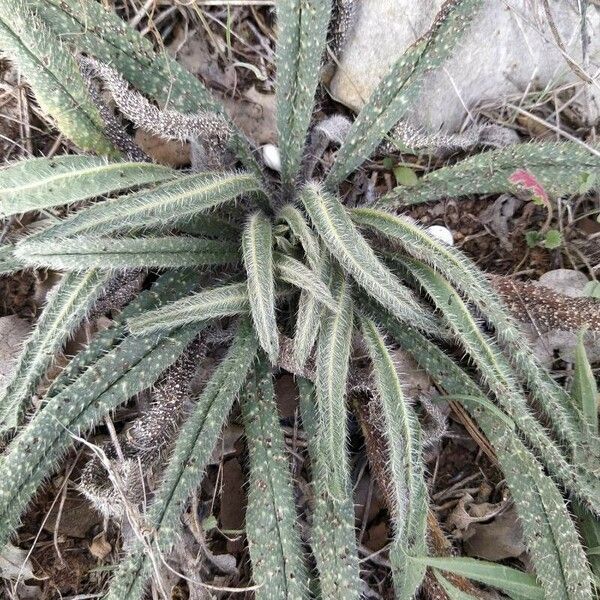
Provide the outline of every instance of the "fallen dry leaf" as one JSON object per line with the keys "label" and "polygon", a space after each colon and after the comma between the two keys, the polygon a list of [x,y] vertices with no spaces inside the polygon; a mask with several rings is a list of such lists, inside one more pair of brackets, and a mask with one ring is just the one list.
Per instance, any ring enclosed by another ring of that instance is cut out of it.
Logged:
{"label": "fallen dry leaf", "polygon": [[276,107],[275,94],[259,92],[254,86],[245,93],[244,98],[240,100],[226,99],[225,104],[226,110],[233,121],[248,137],[258,145],[271,144],[277,144],[277,135],[275,111]]}
{"label": "fallen dry leaf", "polygon": [[522,528],[514,507],[496,516],[490,523],[472,523],[463,537],[465,551],[470,556],[492,561],[496,561],[519,557],[526,549],[522,537]]}
{"label": "fallen dry leaf", "polygon": [[111,552],[112,548],[111,544],[107,541],[105,532],[102,532],[94,537],[89,547],[90,552],[96,559],[102,560],[108,556]]}

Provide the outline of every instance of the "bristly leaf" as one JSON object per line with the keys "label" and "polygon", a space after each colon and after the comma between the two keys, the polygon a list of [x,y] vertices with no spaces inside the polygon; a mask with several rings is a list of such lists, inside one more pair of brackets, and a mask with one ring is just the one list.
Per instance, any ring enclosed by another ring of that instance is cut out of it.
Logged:
{"label": "bristly leaf", "polygon": [[597,175],[600,168],[600,157],[592,153],[580,144],[570,142],[546,143],[527,143],[512,145],[506,148],[484,152],[468,158],[454,165],[444,167],[429,173],[419,180],[416,185],[409,187],[399,187],[382,197],[377,204],[381,206],[395,206],[401,204],[416,204],[439,199],[443,197],[456,197],[470,195],[485,195],[505,193],[514,193],[519,190],[517,185],[511,181],[511,176],[518,170],[526,170],[532,174],[550,196],[558,197],[567,193],[574,194],[580,192],[582,188],[597,187],[599,182]]}
{"label": "bristly leaf", "polygon": [[180,516],[191,493],[201,482],[204,472],[218,439],[220,432],[256,358],[258,344],[249,319],[243,319],[226,357],[213,374],[197,402],[192,414],[182,427],[159,488],[147,515],[146,530],[150,532],[145,543],[137,542],[129,550],[129,554],[120,564],[107,595],[107,600],[140,600],[150,569],[150,552],[168,553],[177,539],[180,529]]}
{"label": "bristly leaf", "polygon": [[129,337],[95,363],[94,367],[85,371],[76,381],[48,401],[46,405],[9,445],[0,464],[0,545],[4,545],[18,523],[21,514],[45,478],[56,468],[61,456],[74,442],[72,435],[91,427],[112,410],[136,394],[154,384],[164,370],[172,364],[200,330],[201,326],[193,325],[171,334],[167,337],[154,335],[144,338]]}
{"label": "bristly leaf", "polygon": [[[580,600],[591,597],[590,576],[579,538],[560,492],[551,479],[545,475],[537,459],[522,443],[512,429],[492,412],[487,411],[482,403],[465,403],[466,407],[493,445],[513,496],[524,532],[524,539],[530,552],[538,578],[549,600]],[[432,378],[443,389],[450,394],[483,397],[483,392],[466,373],[435,345],[411,327],[404,326],[377,309],[377,317],[400,344]]]}
{"label": "bristly leaf", "polygon": [[322,313],[317,352],[316,381],[316,432],[308,438],[315,491],[315,506],[311,542],[320,576],[321,593],[324,598],[343,600],[358,599],[360,595],[360,587],[350,474],[347,452],[347,433],[346,389],[353,327],[353,304],[348,284],[338,267],[333,267],[331,289],[338,306],[336,313]]}
{"label": "bristly leaf", "polygon": [[186,296],[195,289],[199,284],[197,271],[193,269],[182,269],[175,271],[169,271],[160,276],[149,289],[143,291],[120,312],[114,319],[112,326],[96,334],[85,348],[74,357],[52,383],[46,395],[46,399],[52,398],[68,387],[87,369],[94,365],[101,357],[114,349],[125,339],[127,332],[126,321],[138,315],[150,312],[160,306]]}
{"label": "bristly leaf", "polygon": [[379,414],[375,418],[386,446],[388,459],[387,466],[394,535],[390,555],[395,590],[397,600],[412,600],[425,575],[425,567],[412,564],[409,557],[421,556],[427,553],[426,535],[427,531],[428,494],[424,478],[422,459],[422,443],[419,422],[405,396],[393,361],[382,335],[371,319],[361,318],[361,327],[373,367],[374,381],[378,396],[375,401]]}
{"label": "bristly leaf", "polygon": [[249,313],[250,307],[247,284],[245,282],[226,285],[194,294],[155,310],[145,312],[128,320],[128,326],[131,332],[136,335],[145,335],[158,332],[166,332],[185,324],[210,320],[243,313]]}
{"label": "bristly leaf", "polygon": [[331,15],[331,0],[280,0],[277,5],[278,40],[277,45],[277,121],[279,145],[282,152],[282,180],[285,186],[291,187],[299,171],[303,151],[313,109],[314,96],[319,80],[321,62],[325,48],[329,22]]}
{"label": "bristly leaf", "polygon": [[[155,52],[151,43],[110,10],[105,9],[102,5],[94,0],[28,0],[49,27],[77,54],[85,53],[113,66],[136,88],[163,106],[186,113],[195,113],[202,110],[224,113],[223,109],[203,84],[165,51]],[[248,142],[242,134],[236,131],[230,141],[229,146],[236,154],[247,169],[257,174],[260,170]]]}
{"label": "bristly leaf", "polygon": [[388,268],[383,265],[367,242],[356,229],[346,211],[337,198],[325,191],[318,184],[310,184],[302,193],[301,197],[312,222],[331,254],[346,268],[356,281],[361,286],[379,302],[399,318],[430,331],[436,329],[434,320],[418,303],[413,295]]}
{"label": "bristly leaf", "polygon": [[6,274],[10,274],[21,269],[25,268],[21,261],[14,256],[14,246],[11,244],[6,244],[4,245],[0,245],[0,276]]}
{"label": "bristly leaf", "polygon": [[18,360],[5,389],[0,391],[0,433],[17,426],[30,399],[49,365],[68,337],[81,322],[103,290],[109,278],[107,274],[92,270],[82,274],[67,274],[51,293],[42,313]]}
{"label": "bristly leaf", "polygon": [[[298,306],[293,343],[293,359],[298,366],[303,367],[306,363],[312,351],[318,337],[321,319],[321,313],[322,309],[320,304],[313,295],[308,292],[303,290],[300,296]],[[319,278],[324,282],[328,280],[331,267],[331,257],[327,251],[323,251],[316,261],[310,261],[314,269],[318,270]]]}
{"label": "bristly leaf", "polygon": [[321,254],[317,238],[306,221],[304,216],[296,207],[291,204],[287,204],[281,208],[277,215],[279,219],[285,221],[288,225],[293,234],[301,243],[307,258],[307,262],[313,270],[316,270],[321,262]]}
{"label": "bristly leaf", "polygon": [[448,0],[443,6],[435,22],[427,33],[408,49],[405,53],[390,69],[387,75],[383,78],[358,116],[338,153],[336,161],[326,179],[327,189],[333,189],[369,156],[384,137],[408,110],[410,102],[416,98],[426,74],[441,65],[451,54],[462,35],[467,31],[469,24],[484,0]]}
{"label": "bristly leaf", "polygon": [[590,431],[592,435],[598,435],[598,416],[599,402],[600,398],[597,384],[585,349],[584,340],[585,330],[579,336],[575,357],[575,367],[571,392],[576,402],[581,408],[588,425]]}
{"label": "bristly leaf", "polygon": [[35,240],[58,239],[85,234],[105,235],[120,232],[127,233],[134,229],[147,228],[163,228],[168,224],[183,220],[235,199],[240,195],[261,191],[261,184],[254,176],[242,173],[210,174],[203,173],[183,176],[149,190],[145,190],[99,203],[81,211],[30,238]]}
{"label": "bristly leaf", "polygon": [[536,419],[528,405],[523,389],[513,375],[513,371],[505,356],[495,346],[478,325],[461,298],[445,279],[430,268],[417,261],[405,258],[400,260],[430,296],[437,307],[441,311],[455,335],[457,340],[466,350],[478,368],[483,379],[504,411],[514,420],[523,436],[540,455],[543,462],[557,479],[592,507],[596,512],[600,511],[600,480],[588,470],[568,461],[559,445],[550,437],[540,421]]}
{"label": "bristly leaf", "polygon": [[303,367],[306,363],[314,347],[319,331],[322,307],[313,295],[303,289],[299,297],[293,343],[293,358],[295,362],[299,367]]}
{"label": "bristly leaf", "polygon": [[[357,208],[350,213],[358,224],[368,227],[400,244],[408,254],[428,264],[441,274],[475,306],[486,321],[493,326],[500,343],[512,360],[516,370],[525,380],[539,406],[549,420],[557,434],[575,450],[578,446],[590,448],[594,445],[588,436],[583,435],[581,415],[573,408],[566,393],[537,361],[521,329],[511,316],[486,277],[467,256],[432,236],[420,226],[408,219],[375,209],[367,208]],[[593,461],[593,452],[589,458]]]}
{"label": "bristly leaf", "polygon": [[321,280],[319,275],[306,266],[301,262],[291,257],[281,253],[274,253],[275,267],[280,279],[296,287],[306,291],[313,295],[316,299],[330,310],[334,311],[338,308],[326,284]]}
{"label": "bristly leaf", "polygon": [[[320,589],[323,597],[329,597],[336,600],[357,600],[360,596],[360,582],[354,523],[354,512],[351,498],[336,500],[329,497],[326,491],[326,483],[325,474],[329,466],[323,463],[325,457],[319,452],[318,433],[318,420],[315,389],[314,383],[299,377],[298,384],[300,395],[300,408],[303,426],[307,436],[309,454],[311,462],[311,471],[316,500],[311,545],[317,561],[317,567],[324,570],[320,575]],[[330,589],[331,595],[324,596]]]}
{"label": "bristly leaf", "polygon": [[65,155],[49,159],[39,158],[18,162],[0,170],[0,217],[62,205],[66,205],[128,188],[160,182],[174,178],[178,174],[172,169],[158,165],[141,163],[111,162],[99,157]]}
{"label": "bristly leaf", "polygon": [[30,3],[25,0],[3,0],[0,4],[0,46],[9,57],[26,75],[38,102],[43,111],[52,117],[61,131],[81,148],[103,154],[116,152],[105,136],[103,123],[98,111],[89,98],[76,62],[72,55],[45,23],[30,10]]}
{"label": "bristly leaf", "polygon": [[182,236],[126,238],[116,238],[85,236],[78,236],[73,238],[44,240],[26,239],[15,247],[15,256],[28,266],[70,271],[80,271],[88,269],[97,269],[108,271],[116,269],[154,268],[179,268],[189,266],[221,265],[240,261],[238,246],[232,243]]}
{"label": "bristly leaf", "polygon": [[273,240],[271,223],[263,213],[256,212],[247,221],[242,238],[242,245],[243,255],[247,276],[248,292],[254,325],[261,345],[269,357],[272,363],[276,364],[279,351],[279,341],[275,311],[275,292],[273,266]]}
{"label": "bristly leaf", "polygon": [[250,460],[250,473],[248,487],[248,504],[245,517],[246,531],[252,564],[254,581],[260,586],[255,593],[257,600],[281,599],[286,600],[301,600],[309,597],[308,578],[302,552],[301,541],[296,525],[297,517],[291,477],[275,400],[271,373],[266,360],[260,360],[255,375],[250,377],[246,389],[242,406]]}

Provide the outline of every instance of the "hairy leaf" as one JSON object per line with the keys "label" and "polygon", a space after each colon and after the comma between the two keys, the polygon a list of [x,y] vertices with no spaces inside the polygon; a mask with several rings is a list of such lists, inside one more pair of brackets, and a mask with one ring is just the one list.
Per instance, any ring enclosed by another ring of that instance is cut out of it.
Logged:
{"label": "hairy leaf", "polygon": [[399,318],[428,330],[435,329],[434,321],[419,304],[410,291],[402,285],[395,275],[381,263],[369,245],[356,229],[346,211],[337,198],[326,192],[316,184],[311,184],[302,192],[302,200],[314,225],[331,254],[345,267],[357,282],[361,286],[379,302]]}
{"label": "hairy leaf", "polygon": [[290,471],[277,411],[271,373],[266,360],[260,360],[256,374],[250,377],[244,395],[242,406],[250,460],[250,472],[248,488],[248,504],[245,518],[248,541],[253,568],[253,578],[260,587],[255,593],[258,600],[276,598],[295,600],[309,597],[308,588],[308,577],[303,557],[300,537],[296,527],[297,517]]}
{"label": "hairy leaf", "polygon": [[[524,538],[532,558],[538,578],[549,600],[582,599],[590,596],[590,576],[578,536],[559,490],[550,478],[545,475],[537,459],[523,444],[512,429],[492,412],[486,411],[483,403],[465,403],[466,407],[482,429],[494,448],[514,499],[516,508],[524,531]],[[435,345],[412,328],[404,326],[372,305],[368,310],[376,312],[378,318],[392,335],[442,389],[453,395],[484,396],[483,392],[466,373]]]}
{"label": "hairy leaf", "polygon": [[[223,113],[223,108],[199,79],[190,73],[164,49],[155,53],[151,43],[116,15],[94,0],[28,0],[34,5],[37,12],[65,43],[78,52],[95,57],[115,67],[134,87],[166,107],[186,113],[196,113],[202,110]],[[228,143],[248,169],[257,175],[260,170],[248,142],[243,135],[236,131]]]}
{"label": "hairy leaf", "polygon": [[59,239],[85,234],[105,235],[120,232],[127,232],[138,228],[164,227],[168,224],[188,218],[230,201],[243,194],[259,191],[261,186],[254,176],[241,173],[211,174],[202,173],[183,176],[152,189],[142,191],[103,202],[81,211],[36,235],[31,238],[36,240]]}
{"label": "hairy leaf", "polygon": [[310,293],[321,303],[331,311],[335,311],[337,307],[328,288],[319,277],[319,275],[294,258],[281,253],[275,253],[275,266],[279,276],[282,280]]}
{"label": "hairy leaf", "polygon": [[192,269],[182,269],[180,270],[167,272],[160,276],[149,289],[143,291],[116,316],[111,326],[96,334],[89,344],[74,357],[52,383],[46,395],[46,399],[51,398],[61,392],[78,378],[84,371],[92,366],[103,356],[115,348],[125,339],[127,332],[126,321],[135,316],[151,311],[159,306],[186,296],[198,286],[198,273]]}
{"label": "hairy leaf", "polygon": [[304,146],[313,110],[314,97],[320,74],[320,65],[325,48],[332,5],[332,0],[280,0],[277,5],[278,38],[277,49],[277,121],[279,145],[282,153],[282,178],[284,185],[292,186],[300,168]]}
{"label": "hairy leaf", "polygon": [[29,3],[25,0],[3,0],[0,4],[0,46],[9,57],[24,72],[40,106],[44,112],[52,117],[61,131],[81,148],[102,154],[115,152],[112,146],[104,135],[102,120],[98,111],[89,98],[76,62],[72,55],[45,23],[32,12]]}
{"label": "hairy leaf", "polygon": [[18,162],[0,170],[0,218],[32,210],[38,210],[55,206],[65,205],[133,187],[160,182],[176,177],[176,172],[170,168],[157,165],[141,163],[111,162],[99,157],[65,155],[49,159],[39,158]]}
{"label": "hairy leaf", "polygon": [[194,325],[171,334],[167,337],[154,335],[146,338],[128,338],[88,369],[72,384],[48,401],[46,405],[9,445],[0,464],[0,544],[4,544],[16,526],[21,514],[45,478],[56,468],[61,456],[73,443],[72,433],[76,434],[93,426],[104,416],[137,393],[152,385],[166,368],[174,362],[199,331],[199,326]]}
{"label": "hairy leaf", "polygon": [[537,402],[554,428],[555,432],[575,450],[579,446],[591,446],[592,442],[582,434],[582,416],[574,409],[565,392],[538,362],[521,329],[512,317],[485,276],[467,256],[432,236],[417,224],[407,219],[375,209],[360,208],[351,212],[353,219],[362,226],[366,226],[400,244],[407,253],[429,265],[440,273],[476,307],[481,315],[493,326],[502,347],[506,349],[518,373],[525,379]]}
{"label": "hairy leaf", "polygon": [[131,269],[143,267],[176,268],[192,266],[221,265],[236,262],[240,259],[237,246],[231,243],[183,236],[128,238],[117,238],[82,236],[64,239],[37,240],[33,238],[16,245],[15,254],[25,265],[71,271],[80,271],[88,269],[99,269],[104,271],[116,269]]}
{"label": "hairy leaf", "polygon": [[303,247],[308,263],[312,269],[316,269],[321,262],[320,257],[321,255],[318,240],[306,221],[304,215],[296,207],[291,204],[287,204],[282,207],[277,215],[279,219],[286,222],[290,228],[294,236],[299,240]]}
{"label": "hairy leaf", "polygon": [[327,177],[326,184],[329,189],[334,188],[369,156],[392,127],[404,116],[410,105],[420,91],[425,75],[432,70],[439,67],[452,53],[457,43],[468,28],[469,24],[482,4],[482,0],[449,0],[443,6],[434,24],[427,33],[413,44],[397,62],[393,65],[374,91],[354,122],[338,154],[337,159]]}
{"label": "hairy leaf", "polygon": [[312,548],[315,555],[320,576],[321,593],[323,597],[342,600],[359,598],[358,560],[354,526],[354,516],[347,451],[347,438],[346,391],[352,335],[353,305],[348,285],[339,269],[333,269],[331,290],[338,305],[336,313],[322,313],[317,352],[316,381],[316,430],[309,442],[315,492],[315,507],[312,532]]}
{"label": "hairy leaf", "polygon": [[52,292],[31,336],[29,337],[6,386],[0,393],[0,433],[17,426],[32,395],[43,377],[46,370],[59,350],[67,339],[86,316],[91,307],[102,292],[109,278],[107,274],[93,270],[80,274],[67,274]]}
{"label": "hairy leaf", "polygon": [[24,268],[24,264],[14,256],[14,246],[11,244],[0,245],[0,276],[4,274],[10,274]]}
{"label": "hairy leaf", "polygon": [[275,311],[275,293],[273,267],[272,234],[272,226],[268,219],[261,213],[254,213],[247,222],[242,237],[242,245],[244,261],[247,274],[248,293],[253,321],[261,345],[274,365],[277,360],[279,349],[279,341]]}
{"label": "hairy leaf", "polygon": [[384,439],[388,454],[387,466],[394,533],[394,538],[390,552],[396,596],[398,600],[411,600],[419,587],[425,574],[425,568],[411,563],[410,557],[424,555],[427,551],[426,535],[427,531],[428,494],[425,482],[421,455],[422,447],[420,428],[416,415],[405,397],[393,360],[377,327],[370,319],[361,318],[361,327],[373,367],[374,381],[378,396],[377,400],[379,431]]}
{"label": "hairy leaf", "polygon": [[456,164],[430,172],[409,188],[397,187],[378,201],[379,206],[394,206],[400,204],[415,204],[435,200],[444,197],[456,197],[470,195],[484,195],[504,193],[514,193],[519,189],[518,184],[511,180],[511,176],[518,170],[525,170],[535,178],[548,194],[557,197],[566,194],[574,194],[598,185],[597,175],[600,168],[600,158],[581,145],[573,142],[553,143],[549,142],[510,145],[506,148],[479,153]]}
{"label": "hairy leaf", "polygon": [[247,284],[245,282],[234,284],[226,285],[194,294],[155,310],[146,312],[128,320],[128,326],[131,332],[136,335],[145,335],[158,332],[166,332],[185,324],[210,320],[226,316],[230,316],[242,313],[249,313],[250,307]]}
{"label": "hairy leaf", "polygon": [[235,338],[225,358],[211,377],[198,401],[192,414],[182,427],[159,488],[147,515],[146,526],[150,532],[145,543],[137,541],[125,559],[120,564],[107,595],[107,600],[138,600],[142,597],[144,585],[150,573],[151,562],[150,553],[156,551],[164,553],[170,550],[180,531],[180,515],[190,494],[201,482],[204,471],[213,451],[222,427],[234,403],[246,380],[256,356],[258,344],[248,318],[241,322]]}
{"label": "hairy leaf", "polygon": [[600,482],[595,475],[569,463],[561,449],[549,436],[545,429],[532,413],[522,389],[514,377],[510,365],[503,354],[498,350],[480,328],[460,297],[450,285],[430,268],[412,259],[402,259],[402,261],[431,297],[438,309],[442,312],[458,341],[467,351],[478,368],[481,375],[502,408],[514,421],[525,438],[536,450],[553,475],[596,510],[600,510],[599,498],[600,490]]}

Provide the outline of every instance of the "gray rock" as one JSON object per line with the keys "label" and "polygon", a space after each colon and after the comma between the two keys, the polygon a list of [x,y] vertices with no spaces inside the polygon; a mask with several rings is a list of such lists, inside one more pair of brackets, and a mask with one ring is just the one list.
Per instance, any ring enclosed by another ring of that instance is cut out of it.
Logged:
{"label": "gray rock", "polygon": [[[525,91],[565,85],[585,86],[586,90],[578,98],[582,112],[589,121],[597,117],[599,105],[595,96],[600,88],[586,85],[568,64],[556,41],[543,8],[542,0],[485,0],[484,6],[474,19],[471,28],[461,40],[453,57],[440,69],[428,75],[421,94],[408,119],[410,123],[433,132],[440,130],[455,132],[461,128],[470,112],[486,104],[500,105],[511,98],[516,100]],[[359,110],[389,68],[406,49],[429,28],[444,0],[362,0],[355,28],[349,38],[338,69],[330,85],[331,95],[354,110]],[[585,65],[582,53],[580,17],[577,0],[548,0],[553,20],[570,59],[579,65]],[[598,74],[600,63],[600,9],[590,3],[586,16],[590,42],[588,51],[589,63],[585,71]]]}

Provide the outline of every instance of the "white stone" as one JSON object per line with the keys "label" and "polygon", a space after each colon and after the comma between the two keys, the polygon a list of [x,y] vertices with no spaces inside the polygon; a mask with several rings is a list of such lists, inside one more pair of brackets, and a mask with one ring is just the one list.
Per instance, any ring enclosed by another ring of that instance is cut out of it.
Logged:
{"label": "white stone", "polygon": [[454,246],[454,238],[452,233],[447,227],[436,225],[434,225],[427,228],[426,231],[433,237],[450,246]]}
{"label": "white stone", "polygon": [[263,158],[265,165],[269,168],[277,172],[281,172],[281,156],[280,151],[278,147],[272,144],[267,144],[262,147]]}
{"label": "white stone", "polygon": [[[469,113],[486,104],[500,105],[507,100],[517,101],[523,92],[555,87],[566,84],[585,85],[567,63],[550,29],[541,0],[484,0],[484,6],[475,17],[469,30],[460,41],[452,57],[440,68],[426,76],[422,92],[413,104],[407,120],[413,125],[422,127],[431,132],[456,132],[462,127]],[[331,83],[331,92],[334,97],[354,110],[359,110],[389,68],[406,49],[429,28],[444,0],[361,0],[356,26],[341,57],[341,64]],[[578,0],[548,0],[552,16],[570,58],[579,65],[583,64]],[[600,74],[600,8],[590,1],[587,11],[587,24],[590,40],[588,74]],[[582,111],[589,120],[596,119],[598,105],[594,94],[600,95],[599,79],[577,98],[582,102]]]}

